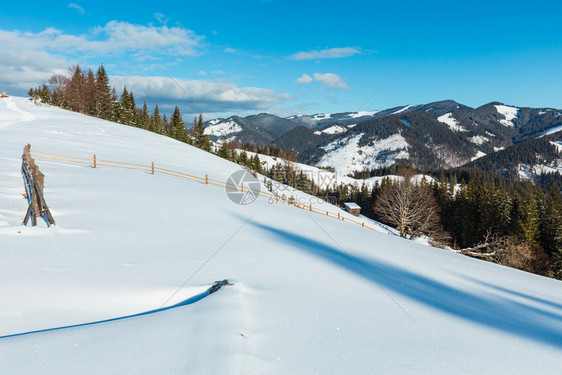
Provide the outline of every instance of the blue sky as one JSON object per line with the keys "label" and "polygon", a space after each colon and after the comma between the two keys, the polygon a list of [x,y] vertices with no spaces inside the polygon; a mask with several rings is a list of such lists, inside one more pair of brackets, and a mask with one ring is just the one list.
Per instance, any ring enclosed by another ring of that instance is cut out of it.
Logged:
{"label": "blue sky", "polygon": [[63,73],[73,64],[94,68],[103,63],[120,91],[123,85],[133,90],[139,106],[145,99],[150,106],[160,104],[167,112],[177,103],[185,113],[205,113],[206,117],[267,112],[281,115],[382,109],[400,105],[425,103],[450,98],[469,106],[478,106],[494,100],[517,106],[562,108],[562,28],[559,20],[562,8],[559,2],[479,1],[388,2],[364,1],[221,0],[139,1],[128,3],[100,0],[95,2],[73,1],[3,2],[0,9],[0,89],[21,95],[45,81],[54,73]]}

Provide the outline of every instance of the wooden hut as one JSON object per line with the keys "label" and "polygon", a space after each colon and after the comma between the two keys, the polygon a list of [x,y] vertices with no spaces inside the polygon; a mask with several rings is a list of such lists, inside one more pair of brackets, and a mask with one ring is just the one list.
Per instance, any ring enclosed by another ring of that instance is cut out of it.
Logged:
{"label": "wooden hut", "polygon": [[344,203],[344,209],[348,212],[355,216],[359,216],[360,214],[361,207],[355,203],[353,202],[348,202]]}

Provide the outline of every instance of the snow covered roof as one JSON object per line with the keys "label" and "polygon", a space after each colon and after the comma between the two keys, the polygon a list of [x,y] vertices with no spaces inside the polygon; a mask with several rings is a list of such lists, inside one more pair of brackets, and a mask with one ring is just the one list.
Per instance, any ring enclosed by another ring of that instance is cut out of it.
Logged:
{"label": "snow covered roof", "polygon": [[361,207],[355,203],[353,202],[347,202],[343,204],[345,205],[344,206],[350,209],[360,209]]}

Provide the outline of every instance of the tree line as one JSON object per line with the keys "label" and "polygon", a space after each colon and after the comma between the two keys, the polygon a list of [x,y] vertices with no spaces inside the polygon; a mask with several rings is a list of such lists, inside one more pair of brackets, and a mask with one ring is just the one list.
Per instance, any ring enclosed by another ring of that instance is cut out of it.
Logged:
{"label": "tree line", "polygon": [[[405,180],[385,178],[369,192],[366,188],[343,189],[343,199],[352,199],[363,208],[366,216],[398,228],[403,236],[409,238],[415,233],[428,235],[441,242],[441,246],[449,246],[454,249],[495,248],[501,254],[500,263],[562,280],[562,200],[558,186],[554,183],[548,191],[527,181],[508,179],[475,169],[462,169],[446,170],[424,171],[435,179],[431,182],[409,183]],[[410,228],[404,223],[411,219],[406,216],[417,209],[424,213],[416,219],[427,219],[432,212],[439,223],[423,221],[423,225],[432,224],[424,228],[414,222]],[[414,173],[423,173],[402,165],[384,169],[395,175],[410,176]],[[393,219],[393,209],[406,212]],[[410,203],[409,210],[404,211],[405,202]],[[379,171],[373,171],[371,175],[379,175]],[[425,203],[418,206],[420,198]],[[388,207],[390,201],[394,206]]]}
{"label": "tree line", "polygon": [[161,115],[157,104],[151,114],[145,101],[141,108],[137,107],[133,92],[124,87],[122,93],[118,96],[115,88],[109,85],[109,78],[103,65],[99,66],[95,73],[90,69],[84,70],[77,65],[70,68],[68,75],[57,74],[52,76],[48,82],[37,88],[31,88],[27,94],[35,101],[40,101],[51,105],[114,122],[136,127],[173,138],[182,142],[190,144],[209,152],[212,150],[209,136],[204,133],[204,127],[202,114],[195,118],[190,132],[186,127],[178,106],[176,106],[168,121],[166,114]]}

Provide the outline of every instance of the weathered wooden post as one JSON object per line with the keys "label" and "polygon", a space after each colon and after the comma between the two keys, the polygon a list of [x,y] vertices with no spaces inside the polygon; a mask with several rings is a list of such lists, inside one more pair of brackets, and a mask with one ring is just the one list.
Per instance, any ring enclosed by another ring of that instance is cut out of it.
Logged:
{"label": "weathered wooden post", "polygon": [[96,168],[96,156],[94,153],[93,158],[93,168]]}
{"label": "weathered wooden post", "polygon": [[208,174],[206,174],[205,177],[205,184],[208,184]]}
{"label": "weathered wooden post", "polygon": [[152,162],[151,169],[151,174],[154,175],[154,162]]}

